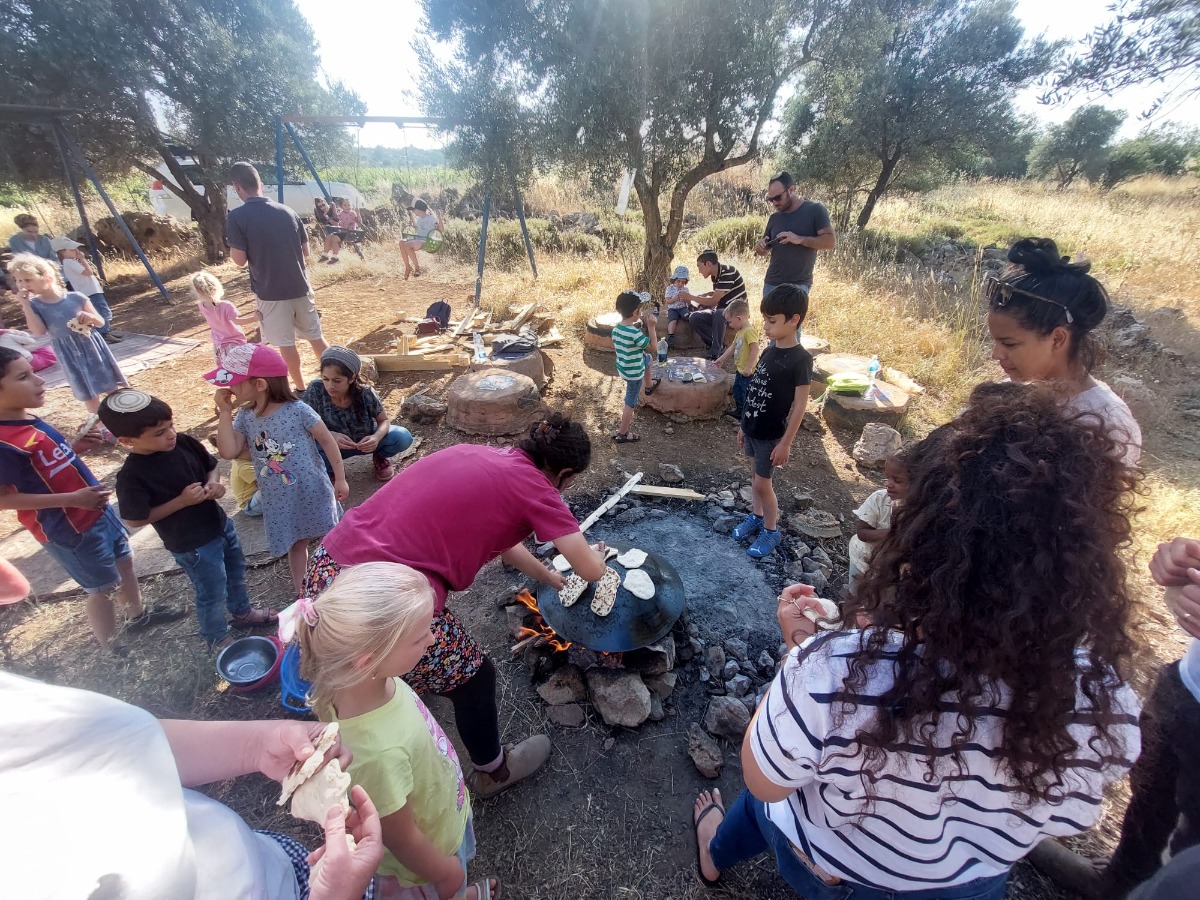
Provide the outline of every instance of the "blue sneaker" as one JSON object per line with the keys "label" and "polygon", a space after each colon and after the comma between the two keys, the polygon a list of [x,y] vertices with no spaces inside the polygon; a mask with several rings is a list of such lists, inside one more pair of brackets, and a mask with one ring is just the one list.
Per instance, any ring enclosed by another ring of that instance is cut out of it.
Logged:
{"label": "blue sneaker", "polygon": [[756,559],[761,559],[771,554],[779,545],[781,541],[781,532],[777,529],[773,531],[763,529],[756,540],[747,551],[748,555]]}
{"label": "blue sneaker", "polygon": [[743,541],[757,533],[762,528],[764,520],[761,516],[751,513],[738,525],[732,530],[732,535],[736,541]]}
{"label": "blue sneaker", "polygon": [[261,493],[256,491],[243,509],[243,514],[248,517],[259,517],[263,516]]}

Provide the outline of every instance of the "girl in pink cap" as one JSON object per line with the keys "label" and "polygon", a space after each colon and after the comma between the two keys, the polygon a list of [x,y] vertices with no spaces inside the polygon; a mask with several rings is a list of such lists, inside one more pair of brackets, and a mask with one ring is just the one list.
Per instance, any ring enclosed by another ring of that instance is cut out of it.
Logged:
{"label": "girl in pink cap", "polygon": [[[322,537],[341,519],[341,504],[350,494],[337,444],[320,417],[307,405],[298,401],[289,384],[286,361],[273,349],[265,345],[247,344],[233,347],[223,354],[221,366],[203,377],[216,386],[217,444],[221,457],[232,460],[248,448],[257,475],[268,547],[273,556],[287,555],[295,592],[300,596],[307,564],[309,539]],[[333,469],[333,485],[329,484],[319,446]]]}

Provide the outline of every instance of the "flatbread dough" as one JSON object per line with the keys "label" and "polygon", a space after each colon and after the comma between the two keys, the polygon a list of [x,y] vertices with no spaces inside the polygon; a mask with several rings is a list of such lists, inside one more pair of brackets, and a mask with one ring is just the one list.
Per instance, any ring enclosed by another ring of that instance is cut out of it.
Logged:
{"label": "flatbread dough", "polygon": [[643,565],[649,555],[643,550],[636,548],[632,548],[627,551],[616,558],[617,563],[627,569],[636,569]]}
{"label": "flatbread dough", "polygon": [[836,619],[840,616],[840,612],[836,604],[829,600],[821,598],[813,597],[808,599],[814,600],[821,605],[821,612],[811,609],[805,609],[802,614],[811,621],[821,627],[828,627],[828,622],[825,620]]}
{"label": "flatbread dough", "polygon": [[558,554],[553,558],[552,563],[554,569],[560,573],[564,573],[570,570],[572,566],[562,554]]}
{"label": "flatbread dough", "polygon": [[604,575],[597,584],[591,605],[592,612],[599,616],[606,616],[613,610],[617,593],[621,580],[620,573],[608,566]]}
{"label": "flatbread dough", "polygon": [[565,608],[572,606],[576,603],[587,588],[589,583],[575,573],[566,578],[566,584],[559,592],[559,601],[561,606]]}
{"label": "flatbread dough", "polygon": [[627,572],[623,583],[624,587],[637,597],[647,601],[655,596],[655,585],[650,575],[643,569],[634,568]]}
{"label": "flatbread dough", "polygon": [[610,547],[605,550],[604,558],[605,562],[619,556],[620,551],[615,548]]}
{"label": "flatbread dough", "polygon": [[292,797],[291,804],[291,812],[294,817],[314,822],[323,825],[330,809],[339,804],[344,810],[349,809],[348,793],[351,787],[351,778],[349,774],[342,771],[340,763],[337,759],[333,759],[297,788]]}
{"label": "flatbread dough", "polygon": [[322,763],[327,752],[333,745],[337,739],[340,727],[336,721],[327,724],[314,745],[314,753],[302,763],[297,761],[282,782],[282,794],[276,805],[283,806],[296,790],[318,770]]}

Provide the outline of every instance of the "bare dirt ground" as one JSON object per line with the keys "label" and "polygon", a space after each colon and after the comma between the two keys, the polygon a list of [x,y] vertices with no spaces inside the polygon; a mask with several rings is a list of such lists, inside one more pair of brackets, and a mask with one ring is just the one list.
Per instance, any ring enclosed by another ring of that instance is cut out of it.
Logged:
{"label": "bare dirt ground", "polygon": [[[688,725],[701,717],[708,696],[697,679],[697,662],[684,665],[663,721],[634,730],[608,728],[594,713],[582,729],[563,729],[551,724],[523,663],[511,654],[504,614],[493,600],[518,580],[496,563],[486,568],[470,591],[452,597],[451,604],[485,646],[501,672],[501,725],[506,741],[546,732],[555,746],[549,765],[526,785],[474,808],[480,849],[471,876],[498,875],[508,898],[775,898],[794,897],[765,858],[728,875],[724,888],[708,892],[695,877],[691,802],[699,790],[716,785],[730,802],[741,788],[737,745],[725,744],[726,767],[715,783],[700,777],[686,755]],[[101,656],[92,647],[78,594],[23,604],[0,613],[0,650],[5,668],[49,681],[96,690],[142,705],[160,716],[246,719],[283,716],[276,689],[250,696],[221,692],[192,617],[139,638],[126,659]],[[609,441],[622,395],[610,355],[583,350],[574,334],[560,348],[547,351],[555,366],[545,399],[581,419],[594,437],[593,467],[567,497],[581,518],[629,473],[641,470],[656,484],[659,461],[681,466],[689,486],[707,492],[747,483],[746,468],[736,451],[734,428],[723,422],[671,422],[651,411],[639,411],[640,443],[618,446]],[[454,267],[437,267],[427,277],[404,282],[383,267],[349,261],[317,290],[327,338],[365,350],[384,350],[399,313],[419,316],[433,300],[448,299],[458,314],[473,284],[473,273]],[[112,291],[116,325],[121,330],[198,338],[205,346],[133,378],[136,386],[169,400],[181,428],[202,439],[214,430],[211,389],[198,376],[211,366],[206,330],[178,271],[168,272],[177,305],[167,307],[138,280]],[[882,479],[858,469],[848,455],[856,436],[822,429],[801,431],[790,464],[777,474],[777,489],[787,516],[794,492],[811,492],[819,506],[846,517]],[[277,787],[261,778],[244,778],[208,789],[256,826],[290,832],[313,846],[317,832],[276,811]],[[770,620],[756,627],[702,615],[716,604],[762,602],[731,589],[732,597],[692,590],[688,609],[707,644],[734,636],[749,637],[752,657],[776,640]],[[1146,428],[1150,456],[1195,461],[1195,421],[1164,419]],[[250,579],[253,599],[279,607],[290,600],[286,564],[253,558]],[[1171,622],[1151,603],[1146,608],[1147,661],[1178,658],[1180,643]],[[435,396],[445,390],[452,376],[407,373],[383,376],[378,387],[390,411],[421,382]],[[143,586],[149,602],[189,603],[189,582],[177,573],[152,577]],[[1119,827],[1124,794],[1117,790],[1100,826],[1079,842],[1092,853],[1110,845]],[[1008,897],[1054,898],[1063,896],[1023,864],[1011,879]],[[65,389],[52,392],[43,416],[63,426],[75,426],[86,414]],[[423,440],[419,456],[469,438],[443,427],[406,424]],[[360,502],[376,487],[365,459],[350,463],[351,504]],[[784,581],[784,561],[777,557],[758,565],[747,582],[777,590]],[[232,301],[246,309],[251,302],[246,276],[229,265],[220,270]],[[1189,396],[1194,359],[1162,374],[1174,396]],[[703,518],[703,504],[662,502],[672,526]],[[674,564],[688,571],[726,565],[701,546]],[[115,473],[122,456],[109,449],[88,459],[102,479]],[[839,567],[832,581],[844,580],[845,540],[822,542]],[[431,709],[454,736],[450,704],[431,697]],[[19,321],[14,302],[6,295],[0,309],[11,324]],[[3,531],[17,529],[15,518],[5,517]],[[305,348],[306,372],[317,373]],[[607,522],[596,533],[618,534]],[[731,540],[709,532],[712,542]]]}

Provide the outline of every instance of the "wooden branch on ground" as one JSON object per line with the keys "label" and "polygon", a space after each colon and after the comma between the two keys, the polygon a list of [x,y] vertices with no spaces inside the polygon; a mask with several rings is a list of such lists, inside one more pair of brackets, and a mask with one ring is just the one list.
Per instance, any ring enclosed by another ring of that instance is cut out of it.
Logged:
{"label": "wooden branch on ground", "polygon": [[637,495],[664,498],[691,500],[703,500],[705,495],[691,489],[639,484],[632,488],[630,492]]}

